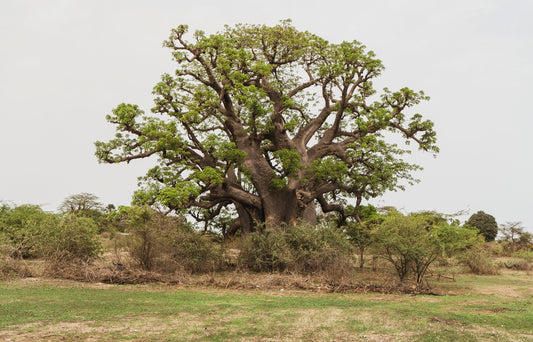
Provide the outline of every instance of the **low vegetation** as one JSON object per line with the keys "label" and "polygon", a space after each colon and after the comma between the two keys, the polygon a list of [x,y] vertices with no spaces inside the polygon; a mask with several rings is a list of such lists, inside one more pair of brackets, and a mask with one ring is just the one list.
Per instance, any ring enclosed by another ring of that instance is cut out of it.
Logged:
{"label": "low vegetation", "polygon": [[473,227],[433,212],[402,214],[391,208],[362,207],[357,221],[340,222],[334,217],[323,217],[315,227],[305,223],[259,228],[256,232],[228,237],[217,231],[195,229],[182,217],[162,214],[147,206],[141,206],[71,211],[65,209],[59,214],[43,212],[38,206],[3,206],[0,211],[0,339],[16,341],[37,340],[123,339],[144,340],[281,340],[388,340],[403,341],[454,340],[475,341],[479,340],[532,341],[531,288],[533,253],[530,238],[517,224],[507,225],[501,239],[489,242]]}
{"label": "low vegetation", "polygon": [[[194,229],[182,216],[163,215],[149,206],[112,207],[103,208],[94,195],[84,194],[72,196],[63,203],[60,214],[44,212],[40,207],[30,205],[14,206],[2,205],[0,209],[0,252],[3,259],[0,277],[5,278],[33,275],[112,283],[181,282],[186,278],[198,274],[208,274],[215,279],[224,272],[260,272],[320,277],[323,284],[332,284],[344,289],[357,289],[368,279],[361,279],[360,274],[371,270],[379,276],[370,281],[375,288],[389,288],[390,283],[410,293],[411,284],[420,291],[432,292],[428,275],[433,275],[441,264],[453,263],[464,266],[463,270],[475,274],[497,274],[500,268],[529,271],[533,260],[530,237],[516,222],[503,227],[503,238],[499,241],[487,243],[478,229],[468,224],[463,226],[455,220],[433,212],[402,214],[391,208],[379,210],[371,206],[360,207],[357,221],[337,221],[335,217],[323,217],[318,225],[312,226],[304,222],[292,225],[283,224],[277,227],[262,226],[255,232],[227,238],[219,231]],[[27,266],[38,259],[43,267],[33,271]],[[494,263],[495,256],[508,258]]]}

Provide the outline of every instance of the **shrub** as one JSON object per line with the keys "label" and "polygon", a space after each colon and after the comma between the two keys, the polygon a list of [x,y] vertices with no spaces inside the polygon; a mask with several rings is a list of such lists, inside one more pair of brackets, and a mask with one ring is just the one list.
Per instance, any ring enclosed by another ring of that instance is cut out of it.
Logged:
{"label": "shrub", "polygon": [[497,266],[504,268],[515,270],[520,270],[527,271],[531,270],[531,268],[530,264],[527,260],[519,258],[510,258],[512,259],[498,261]]}
{"label": "shrub", "polygon": [[32,276],[32,272],[26,264],[24,260],[19,255],[17,250],[11,246],[5,245],[0,244],[0,279],[8,279],[14,277],[27,277]]}
{"label": "shrub", "polygon": [[280,228],[265,229],[261,232],[254,232],[242,238],[240,247],[241,251],[239,255],[239,262],[250,269],[257,272],[265,271],[269,272],[278,271],[282,271],[288,268],[292,263],[290,250],[288,244],[285,240],[284,235],[284,231]]}
{"label": "shrub", "polygon": [[387,217],[381,225],[374,231],[374,237],[381,252],[381,257],[391,263],[394,267],[399,277],[400,281],[404,281],[410,272],[414,270],[417,275],[417,282],[420,282],[430,264],[442,255],[442,251],[439,247],[432,239],[427,228],[428,224],[424,218],[419,216],[404,216],[400,214],[394,214]]}
{"label": "shrub", "polygon": [[498,273],[491,259],[491,255],[484,247],[480,245],[465,251],[459,255],[458,259],[460,263],[468,267],[471,272],[478,275],[493,275]]}
{"label": "shrub", "polygon": [[505,250],[502,242],[498,242],[495,241],[487,243],[484,244],[485,248],[489,251],[491,255],[496,256],[502,256],[505,254]]}
{"label": "shrub", "polygon": [[62,217],[49,217],[41,223],[42,230],[40,247],[43,255],[50,260],[59,260],[66,261],[79,259],[87,262],[96,257],[101,253],[102,249],[98,233],[98,227],[91,218],[79,217],[72,214],[69,214]]}
{"label": "shrub", "polygon": [[277,228],[266,228],[260,231],[249,234],[241,240],[241,252],[239,258],[241,264],[255,271],[290,271],[308,274],[314,272],[327,273],[333,276],[338,277],[351,270],[353,263],[352,255],[353,249],[344,234],[334,227],[325,226],[313,227],[302,223],[295,226],[284,225]]}
{"label": "shrub", "polygon": [[221,244],[213,240],[213,237],[193,230],[188,226],[183,224],[173,229],[166,229],[161,232],[162,242],[161,252],[166,256],[162,258],[158,268],[164,270],[165,259],[181,266],[185,271],[193,273],[201,273],[219,270],[222,266],[223,254],[223,250]]}
{"label": "shrub", "polygon": [[223,257],[223,251],[221,245],[208,236],[194,230],[178,217],[166,216],[159,214],[149,207],[121,207],[114,217],[126,231],[131,234],[127,250],[140,268],[151,271],[156,271],[164,273],[173,273],[179,271],[184,271],[193,273],[210,272],[221,268]]}
{"label": "shrub", "polygon": [[14,258],[7,255],[0,255],[0,279],[8,279],[14,277],[31,277],[32,273],[30,269],[22,259],[18,258]]}
{"label": "shrub", "polygon": [[533,250],[525,250],[523,249],[518,251],[513,254],[514,257],[521,258],[529,262],[533,262]]}
{"label": "shrub", "polygon": [[23,205],[12,207],[3,204],[0,208],[0,243],[7,244],[15,248],[17,254],[23,257],[36,257],[40,256],[39,249],[41,230],[41,222],[47,218],[55,216],[54,214],[46,213],[38,206],[34,205]]}
{"label": "shrub", "polygon": [[421,282],[430,265],[438,259],[444,256],[451,256],[466,247],[477,245],[480,241],[477,235],[477,230],[462,227],[429,217],[425,214],[415,214],[406,216],[397,213],[387,216],[379,227],[372,232],[382,258],[390,262],[394,267],[401,281],[407,278],[410,272],[414,273],[417,284]]}

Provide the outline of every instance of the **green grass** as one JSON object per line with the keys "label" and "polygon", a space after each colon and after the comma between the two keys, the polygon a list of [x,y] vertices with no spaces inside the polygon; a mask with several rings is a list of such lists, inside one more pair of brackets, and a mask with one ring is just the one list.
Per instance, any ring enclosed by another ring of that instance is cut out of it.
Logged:
{"label": "green grass", "polygon": [[[321,294],[299,291],[243,291],[201,288],[179,288],[160,285],[148,286],[107,286],[81,285],[73,282],[30,285],[20,281],[0,283],[0,340],[82,340],[90,338],[94,340],[179,341],[388,341],[533,341],[533,299],[531,295],[532,276],[519,274],[482,277],[462,276],[457,283],[445,283],[448,290],[465,294],[446,296],[425,296],[362,294]],[[497,293],[498,289],[513,285],[513,293]],[[489,296],[482,291],[497,291]]]}

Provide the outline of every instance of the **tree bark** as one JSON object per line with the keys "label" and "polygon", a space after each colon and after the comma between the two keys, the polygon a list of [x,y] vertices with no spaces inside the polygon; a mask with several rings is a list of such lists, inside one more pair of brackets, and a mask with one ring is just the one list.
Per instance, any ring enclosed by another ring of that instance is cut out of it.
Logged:
{"label": "tree bark", "polygon": [[316,225],[317,221],[316,216],[316,210],[314,202],[312,202],[305,204],[297,197],[296,191],[283,189],[281,190],[272,190],[265,196],[261,196],[263,199],[263,205],[266,227],[275,227],[285,223],[289,226],[295,226],[301,220],[312,225]]}

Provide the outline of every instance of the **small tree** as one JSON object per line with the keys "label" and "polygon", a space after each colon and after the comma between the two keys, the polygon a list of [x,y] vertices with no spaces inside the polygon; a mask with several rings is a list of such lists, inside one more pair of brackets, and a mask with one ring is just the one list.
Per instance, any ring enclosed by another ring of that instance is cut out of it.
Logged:
{"label": "small tree", "polygon": [[400,281],[404,281],[408,274],[415,258],[425,255],[435,259],[438,254],[435,246],[426,244],[429,240],[426,228],[427,224],[423,218],[411,216],[404,216],[400,214],[394,214],[387,217],[374,233],[376,241],[382,252],[381,257],[393,264],[400,279]]}
{"label": "small tree", "polygon": [[364,253],[367,248],[371,246],[374,241],[372,233],[375,228],[383,221],[383,217],[377,213],[377,209],[371,205],[366,206],[362,206],[357,209],[359,221],[357,222],[350,221],[343,227],[351,243],[358,249],[359,255],[359,266],[362,270],[364,266]]}
{"label": "small tree", "polygon": [[498,231],[498,225],[495,219],[492,215],[487,214],[482,211],[478,211],[478,212],[472,215],[466,223],[468,226],[477,228],[480,233],[484,237],[486,242],[494,241],[497,235]]}
{"label": "small tree", "polygon": [[119,207],[118,211],[110,213],[111,219],[120,224],[125,226],[128,233],[132,234],[132,244],[130,250],[130,254],[142,269],[149,270],[153,268],[156,257],[158,253],[158,247],[161,237],[157,232],[157,225],[153,222],[155,213],[151,208],[147,206],[141,207]]}
{"label": "small tree", "polygon": [[78,215],[88,217],[102,216],[103,206],[98,200],[99,199],[96,195],[88,193],[81,193],[68,196],[62,203],[58,209],[63,213],[69,213]]}
{"label": "small tree", "polygon": [[477,230],[458,226],[441,220],[434,220],[434,217],[421,214],[406,216],[397,213],[389,215],[375,231],[374,236],[382,252],[382,257],[393,264],[401,281],[405,279],[411,270],[415,275],[417,284],[421,282],[430,265],[440,257],[446,255],[450,256],[466,247],[479,244],[480,240],[477,237]]}
{"label": "small tree", "polygon": [[502,236],[502,241],[507,243],[511,252],[514,252],[519,246],[523,245],[527,245],[531,240],[531,234],[525,231],[523,226],[521,222],[508,222],[500,226],[500,232]]}

